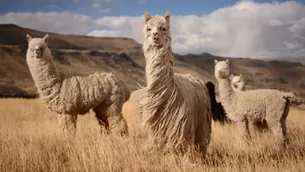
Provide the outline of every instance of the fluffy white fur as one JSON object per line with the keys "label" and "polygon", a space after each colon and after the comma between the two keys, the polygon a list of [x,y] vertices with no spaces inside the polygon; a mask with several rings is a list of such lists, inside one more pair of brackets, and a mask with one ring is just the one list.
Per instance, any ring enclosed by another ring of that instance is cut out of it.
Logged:
{"label": "fluffy white fur", "polygon": [[293,94],[271,89],[261,89],[244,91],[234,92],[231,86],[230,81],[230,75],[229,60],[223,61],[219,61],[215,60],[215,72],[214,74],[218,82],[220,98],[229,118],[233,121],[237,123],[240,127],[243,138],[250,138],[249,125],[257,121],[261,121],[265,119],[272,131],[275,137],[276,141],[276,145],[284,148],[287,142],[286,129],[286,117],[288,116],[289,108],[289,102],[285,101],[288,99],[291,101],[293,101],[295,97]]}
{"label": "fluffy white fur", "polygon": [[232,73],[230,77],[231,83],[231,85],[234,92],[240,91],[244,91],[245,90],[244,85],[245,87],[245,82],[242,74],[238,75],[233,75]]}
{"label": "fluffy white fur", "polygon": [[63,130],[74,134],[76,129],[77,115],[87,113],[91,108],[94,111],[101,127],[106,128],[106,131],[114,131],[120,134],[128,134],[128,128],[127,123],[121,112],[123,103],[130,97],[130,93],[126,85],[111,73],[98,73],[98,72],[85,76],[68,76],[63,74],[58,71],[54,63],[52,55],[47,43],[48,43],[49,36],[47,35],[43,38],[33,38],[27,34],[28,46],[26,58],[27,63],[41,99],[50,111],[57,112],[60,126]]}
{"label": "fluffy white fur", "polygon": [[195,148],[204,156],[211,139],[211,112],[208,91],[203,81],[188,74],[178,74],[173,72],[173,58],[171,45],[170,24],[170,13],[167,11],[164,16],[157,15],[152,17],[148,12],[145,13],[144,38],[143,50],[146,61],[146,77],[147,85],[143,90],[140,100],[140,109],[144,128],[148,136],[149,147],[165,150],[174,150],[182,151],[183,154]]}

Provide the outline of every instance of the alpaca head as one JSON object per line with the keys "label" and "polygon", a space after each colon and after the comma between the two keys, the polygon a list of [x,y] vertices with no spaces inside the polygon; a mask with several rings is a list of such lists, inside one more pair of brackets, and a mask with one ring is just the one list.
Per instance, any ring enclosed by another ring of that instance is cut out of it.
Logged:
{"label": "alpaca head", "polygon": [[244,88],[245,82],[242,74],[238,75],[235,75],[237,76],[231,75],[230,79],[231,81],[231,85],[234,91],[242,91]]}
{"label": "alpaca head", "polygon": [[171,42],[170,29],[170,15],[169,11],[166,11],[165,15],[163,16],[158,15],[152,16],[147,12],[145,14],[145,24],[143,28],[144,39],[144,43],[143,44],[145,48],[146,49],[154,47],[154,48],[161,49],[159,48],[168,49],[169,47]]}
{"label": "alpaca head", "polygon": [[224,61],[219,61],[215,60],[214,63],[215,61],[215,67],[214,74],[217,79],[226,79],[230,77],[230,75],[229,60],[227,59]]}
{"label": "alpaca head", "polygon": [[28,60],[32,59],[39,60],[43,60],[47,58],[51,58],[50,51],[47,44],[48,44],[49,36],[47,33],[43,38],[33,38],[28,34],[27,33],[26,38],[28,42],[27,57]]}

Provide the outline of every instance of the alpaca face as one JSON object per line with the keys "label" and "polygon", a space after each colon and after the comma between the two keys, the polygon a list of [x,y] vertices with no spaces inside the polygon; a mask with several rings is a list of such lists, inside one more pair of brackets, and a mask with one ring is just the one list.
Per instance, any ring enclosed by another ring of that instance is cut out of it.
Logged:
{"label": "alpaca face", "polygon": [[236,75],[238,76],[231,75],[231,84],[233,89],[237,91],[240,91],[244,89],[244,85],[245,83],[242,75]]}
{"label": "alpaca face", "polygon": [[29,35],[27,34],[28,45],[27,54],[27,58],[41,59],[46,58],[50,58],[49,53],[49,49],[47,45],[49,37],[48,34],[43,38],[33,38]]}
{"label": "alpaca face", "polygon": [[170,33],[170,15],[168,11],[167,10],[164,16],[157,15],[155,16],[150,16],[150,15],[147,11],[145,14],[145,24],[143,29],[144,37],[144,43],[147,48],[150,47],[163,48],[167,49],[170,45],[171,38]]}
{"label": "alpaca face", "polygon": [[216,78],[224,79],[229,78],[230,72],[229,65],[229,61],[228,59],[225,61],[219,61],[215,60],[214,63],[215,61],[215,67],[214,74]]}

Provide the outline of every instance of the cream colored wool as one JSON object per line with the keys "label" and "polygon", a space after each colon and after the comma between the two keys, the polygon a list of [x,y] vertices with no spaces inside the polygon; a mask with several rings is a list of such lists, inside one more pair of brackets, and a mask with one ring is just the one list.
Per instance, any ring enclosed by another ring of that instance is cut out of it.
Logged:
{"label": "cream colored wool", "polygon": [[245,82],[242,74],[238,75],[235,75],[231,74],[230,78],[231,82],[231,86],[234,92],[240,91],[244,91],[246,89],[244,88]]}
{"label": "cream colored wool", "polygon": [[106,128],[108,133],[109,130],[121,134],[128,134],[128,128],[127,123],[121,112],[123,103],[130,97],[130,93],[126,85],[111,73],[98,73],[98,72],[84,76],[70,76],[59,73],[54,63],[51,52],[47,44],[49,38],[47,34],[44,38],[33,38],[29,35],[27,35],[28,45],[26,60],[39,94],[44,103],[49,110],[57,113],[60,125],[63,130],[74,134],[76,129],[77,115],[88,113],[92,108],[101,127]]}
{"label": "cream colored wool", "polygon": [[230,119],[238,124],[241,130],[242,138],[250,138],[249,125],[257,121],[261,121],[265,119],[273,133],[275,137],[276,141],[276,145],[284,148],[287,142],[286,129],[286,117],[288,116],[289,108],[289,102],[285,101],[288,99],[292,101],[295,98],[293,94],[271,89],[261,89],[244,91],[234,92],[231,86],[229,77],[230,75],[229,60],[223,61],[219,61],[215,60],[215,76],[218,82],[220,98],[229,118]]}
{"label": "cream colored wool", "polygon": [[147,86],[143,89],[145,90],[141,96],[140,101],[140,112],[142,116],[144,130],[147,131],[148,139],[148,147],[165,151],[167,150],[180,151],[184,154],[197,148],[204,158],[211,139],[211,112],[208,91],[203,81],[194,77],[189,74],[182,74],[174,73],[173,68],[173,58],[171,46],[170,25],[170,15],[168,10],[163,17],[159,15],[151,16],[147,11],[145,14],[145,24],[143,29],[144,37],[143,49],[146,62],[146,76]]}

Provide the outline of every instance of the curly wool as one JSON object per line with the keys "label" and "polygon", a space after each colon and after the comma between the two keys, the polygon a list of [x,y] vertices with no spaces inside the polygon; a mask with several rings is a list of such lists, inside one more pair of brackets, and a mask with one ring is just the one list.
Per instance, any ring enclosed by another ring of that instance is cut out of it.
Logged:
{"label": "curly wool", "polygon": [[253,90],[234,92],[231,86],[229,75],[229,61],[219,61],[215,60],[215,76],[218,82],[219,86],[220,98],[229,118],[233,121],[238,123],[241,128],[242,135],[245,137],[250,138],[249,125],[257,121],[261,121],[265,119],[272,131],[276,139],[276,144],[283,147],[287,144],[286,127],[286,119],[288,115],[289,109],[289,104],[284,97],[287,93],[281,91],[270,89],[263,89]]}
{"label": "curly wool", "polygon": [[[61,115],[64,114],[68,114],[74,116],[87,113],[92,109],[94,110],[98,119],[103,121],[106,126],[108,122],[105,118],[113,121],[110,121],[111,128],[118,128],[115,126],[120,125],[122,132],[127,132],[127,124],[117,124],[120,123],[126,123],[125,119],[122,117],[121,110],[123,103],[130,97],[130,93],[126,85],[121,81],[112,73],[98,73],[98,72],[84,76],[70,76],[59,73],[54,63],[51,52],[47,46],[47,41],[48,35],[44,38],[32,38],[28,35],[29,46],[27,52],[27,62],[31,74],[40,96],[44,103],[50,111],[55,112]],[[59,118],[61,119],[75,121],[72,117]],[[61,122],[61,123],[74,125],[73,122]]]}
{"label": "curly wool", "polygon": [[[148,141],[150,146],[158,149],[167,150],[178,150],[184,153],[196,147],[204,157],[211,138],[211,112],[208,93],[207,89],[202,81],[188,74],[174,74],[173,69],[173,58],[170,44],[169,25],[169,15],[167,12],[164,17],[156,15],[152,17],[146,12],[145,19],[146,23],[144,27],[145,37],[143,47],[144,54],[146,61],[146,73],[147,85],[140,99],[140,112],[142,116],[143,125],[148,135]],[[167,28],[162,30],[165,34],[161,36],[161,30],[159,39],[162,43],[162,47],[157,46],[151,42],[150,36],[160,25]],[[146,28],[151,26],[151,30]]]}

